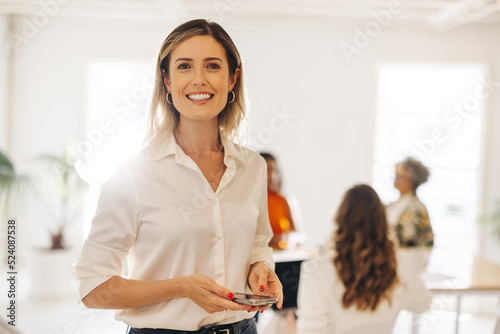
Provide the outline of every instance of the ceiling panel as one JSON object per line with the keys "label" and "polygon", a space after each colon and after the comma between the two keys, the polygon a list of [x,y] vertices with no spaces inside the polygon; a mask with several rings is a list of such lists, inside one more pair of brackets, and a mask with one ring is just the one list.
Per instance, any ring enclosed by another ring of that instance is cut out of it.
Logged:
{"label": "ceiling panel", "polygon": [[[0,0],[0,14],[15,15],[33,15],[38,12],[43,11],[64,17],[81,17],[109,19],[144,20],[156,20],[175,19],[180,20],[191,17],[210,17],[215,20],[223,18],[228,15],[235,18],[266,17],[310,18],[365,21],[374,18],[378,15],[390,14],[393,21],[412,22],[422,22],[439,31],[444,31],[472,23],[489,24],[500,24],[500,0],[390,0],[386,1],[374,0],[209,0],[55,0],[39,1],[35,0]],[[48,5],[44,8],[43,3],[52,5]]]}

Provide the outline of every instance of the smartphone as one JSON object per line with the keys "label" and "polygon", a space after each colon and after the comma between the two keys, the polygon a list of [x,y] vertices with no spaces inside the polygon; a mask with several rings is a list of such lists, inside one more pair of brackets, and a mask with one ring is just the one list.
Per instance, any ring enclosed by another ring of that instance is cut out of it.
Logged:
{"label": "smartphone", "polygon": [[235,297],[234,297],[233,301],[240,304],[255,306],[259,306],[273,304],[277,302],[278,302],[278,297],[265,296],[259,295],[249,294],[239,293],[235,293]]}

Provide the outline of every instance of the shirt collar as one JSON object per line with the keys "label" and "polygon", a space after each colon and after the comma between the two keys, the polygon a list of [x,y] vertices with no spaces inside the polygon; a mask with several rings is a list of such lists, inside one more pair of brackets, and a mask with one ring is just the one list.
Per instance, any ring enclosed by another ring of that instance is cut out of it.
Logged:
{"label": "shirt collar", "polygon": [[225,157],[231,157],[243,163],[245,163],[245,158],[243,148],[240,146],[235,144],[231,141],[227,139],[222,139],[222,143],[224,148],[225,153]]}
{"label": "shirt collar", "polygon": [[[147,161],[156,161],[171,155],[175,155],[176,160],[181,159],[185,156],[185,154],[176,142],[175,137],[171,134],[169,135],[164,132],[153,139],[149,145],[144,150],[144,159]],[[224,163],[228,164],[231,157],[232,158],[241,162],[244,163],[246,159],[245,158],[243,148],[229,140],[221,138],[225,153]]]}

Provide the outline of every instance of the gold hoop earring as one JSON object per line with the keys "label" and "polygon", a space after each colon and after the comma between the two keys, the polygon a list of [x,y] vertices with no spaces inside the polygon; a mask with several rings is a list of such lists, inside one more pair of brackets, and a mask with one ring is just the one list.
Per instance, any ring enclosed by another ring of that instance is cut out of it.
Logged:
{"label": "gold hoop earring", "polygon": [[166,99],[168,104],[172,105],[173,103],[173,98],[171,103],[168,98],[170,93],[170,97],[171,96],[170,92],[167,92]]}
{"label": "gold hoop earring", "polygon": [[235,93],[234,92],[234,91],[229,92],[232,93],[232,97],[231,101],[227,102],[229,104],[233,103],[236,97]]}

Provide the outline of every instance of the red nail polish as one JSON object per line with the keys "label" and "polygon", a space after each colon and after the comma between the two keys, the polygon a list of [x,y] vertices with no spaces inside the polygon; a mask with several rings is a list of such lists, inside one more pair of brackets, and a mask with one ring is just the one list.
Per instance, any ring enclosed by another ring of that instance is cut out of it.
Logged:
{"label": "red nail polish", "polygon": [[233,299],[234,297],[234,295],[231,291],[228,295],[228,296],[229,299]]}
{"label": "red nail polish", "polygon": [[262,291],[264,290],[264,285],[260,285],[259,289]]}

